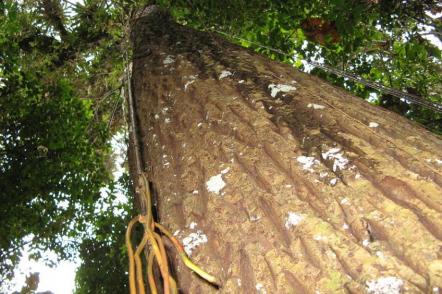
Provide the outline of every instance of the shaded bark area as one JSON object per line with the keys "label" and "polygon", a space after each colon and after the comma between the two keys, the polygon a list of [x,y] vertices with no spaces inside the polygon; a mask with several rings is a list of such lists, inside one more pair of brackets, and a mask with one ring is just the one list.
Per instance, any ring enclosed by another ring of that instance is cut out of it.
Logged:
{"label": "shaded bark area", "polygon": [[190,236],[206,236],[208,242],[190,243],[191,257],[206,270],[220,277],[224,285],[219,291],[211,287],[189,272],[178,260],[174,260],[180,289],[185,293],[379,293],[384,284],[402,293],[430,293],[442,285],[442,140],[410,121],[372,105],[315,77],[297,71],[291,66],[272,61],[211,34],[203,33],[175,24],[163,12],[156,11],[138,19],[133,26],[134,57],[133,64],[133,85],[144,167],[158,194],[158,208],[160,221],[182,240]]}

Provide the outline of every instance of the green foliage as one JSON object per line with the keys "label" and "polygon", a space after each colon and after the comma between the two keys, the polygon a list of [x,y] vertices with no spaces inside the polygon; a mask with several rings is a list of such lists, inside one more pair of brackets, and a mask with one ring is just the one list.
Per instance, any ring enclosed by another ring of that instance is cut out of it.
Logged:
{"label": "green foliage", "polygon": [[124,174],[120,179],[117,185],[111,186],[107,195],[101,202],[93,224],[92,225],[93,233],[82,241],[79,252],[82,257],[82,263],[78,269],[76,275],[76,294],[101,293],[128,293],[127,259],[126,250],[124,244],[126,226],[130,219],[129,211],[131,211],[131,206],[128,204],[120,203],[117,198],[118,194],[130,195],[130,182],[128,174]]}
{"label": "green foliage", "polygon": [[76,245],[75,239],[82,236],[86,224],[94,218],[94,204],[99,195],[99,190],[110,178],[104,167],[104,159],[108,152],[106,141],[108,136],[103,123],[91,123],[93,118],[91,101],[82,99],[78,96],[66,71],[54,67],[53,55],[33,47],[36,43],[31,43],[27,51],[20,47],[32,16],[22,12],[17,3],[10,1],[0,3],[1,18],[0,41],[1,100],[0,111],[0,219],[2,225],[0,229],[0,273],[8,277],[20,256],[20,251],[25,243],[29,243],[33,255],[38,258],[41,250],[51,249],[63,258],[71,256]]}
{"label": "green foliage", "polygon": [[[367,0],[317,0],[309,1],[231,0],[223,1],[191,0],[87,0],[74,6],[56,0],[0,1],[0,219],[0,272],[7,277],[18,260],[20,249],[28,242],[36,258],[41,250],[52,249],[63,259],[79,251],[84,262],[77,274],[77,293],[126,293],[125,262],[122,246],[128,207],[114,204],[115,195],[100,203],[100,188],[110,184],[109,174],[105,168],[109,155],[108,138],[122,123],[121,75],[124,67],[123,56],[130,50],[127,39],[129,19],[135,9],[154,2],[168,9],[179,22],[206,31],[214,29],[293,54],[293,59],[245,41],[232,40],[275,59],[305,69],[302,61],[323,59],[324,63],[396,89],[419,95],[440,103],[442,90],[441,50],[424,38],[421,27],[426,26],[441,36],[442,20],[429,17],[427,11],[440,11],[437,1]],[[442,132],[442,115],[343,79],[317,68],[311,72],[366,99],[375,92],[379,97],[376,103],[417,121],[435,132]],[[97,203],[106,204],[105,210],[97,210]],[[120,209],[122,214],[113,214],[114,209]],[[67,12],[69,7],[74,12],[70,17]],[[117,188],[111,186],[112,196]]]}
{"label": "green foliage", "polygon": [[[441,50],[423,38],[422,28],[426,26],[436,32],[434,36],[440,40],[441,19],[431,18],[427,13],[440,11],[439,1],[402,1],[398,0],[388,1],[351,0],[305,1],[299,0],[277,1],[241,1],[237,0],[223,1],[212,1],[160,0],[161,4],[169,9],[177,20],[184,24],[208,31],[215,29],[267,46],[279,49],[295,56],[294,60],[247,42],[230,39],[244,46],[250,47],[274,59],[293,64],[301,69],[305,68],[300,59],[311,60],[324,59],[324,63],[350,72],[369,80],[406,92],[419,95],[434,102],[442,103],[442,83]],[[405,103],[398,98],[379,95],[378,104],[390,109],[419,122],[434,132],[442,133],[442,115],[416,105]],[[314,69],[311,73],[319,76],[364,98],[377,91],[330,74],[320,69]],[[315,19],[320,20],[329,26],[307,26]]]}
{"label": "green foliage", "polygon": [[30,274],[26,276],[25,284],[22,288],[20,292],[14,292],[13,294],[35,294],[38,287],[39,281],[39,273],[37,272],[34,273],[30,273]]}

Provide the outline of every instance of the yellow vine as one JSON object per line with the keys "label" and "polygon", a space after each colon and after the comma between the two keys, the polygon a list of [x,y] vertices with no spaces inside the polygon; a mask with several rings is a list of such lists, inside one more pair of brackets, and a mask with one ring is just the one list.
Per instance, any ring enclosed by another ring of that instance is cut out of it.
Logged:
{"label": "yellow vine", "polygon": [[[152,205],[151,194],[149,188],[149,184],[142,170],[142,163],[140,157],[140,152],[137,135],[137,127],[135,118],[134,101],[132,94],[131,83],[132,68],[129,59],[129,55],[127,50],[124,55],[125,65],[126,63],[125,80],[126,86],[123,90],[126,97],[128,109],[129,127],[131,131],[131,138],[133,145],[135,167],[138,174],[138,180],[136,191],[138,193],[142,214],[134,217],[128,224],[125,236],[125,240],[128,254],[129,264],[129,284],[130,294],[145,294],[145,288],[143,270],[143,262],[146,263],[145,268],[147,275],[147,280],[150,289],[150,293],[157,294],[158,291],[153,272],[155,264],[158,266],[163,283],[163,290],[164,294],[178,294],[178,290],[176,282],[169,272],[167,254],[163,241],[162,236],[168,238],[177,250],[180,257],[185,265],[204,279],[215,286],[222,286],[217,278],[209,274],[192,262],[185,252],[183,247],[179,241],[162,225],[154,221],[152,213]],[[134,251],[132,244],[132,231],[135,224],[142,224],[144,228],[143,237]],[[126,32],[126,36],[129,36],[129,23],[125,26]],[[141,257],[143,252],[145,257],[144,261]]]}
{"label": "yellow vine", "polygon": [[[136,216],[129,222],[125,236],[129,262],[129,282],[130,294],[145,294],[145,289],[143,271],[143,261],[140,254],[144,251],[146,258],[147,279],[151,293],[158,293],[153,272],[154,260],[158,266],[163,282],[163,289],[165,294],[176,294],[178,291],[176,283],[169,271],[167,259],[167,252],[160,234],[168,238],[174,246],[183,262],[186,266],[208,282],[217,286],[220,286],[218,279],[206,272],[190,260],[181,244],[165,227],[153,220],[152,211],[152,205],[148,182],[144,174],[140,174],[137,191],[138,190],[140,197],[146,208],[146,214]],[[134,251],[131,240],[133,226],[138,223],[142,224],[144,228],[144,234],[134,253]],[[146,248],[149,252],[147,255]]]}

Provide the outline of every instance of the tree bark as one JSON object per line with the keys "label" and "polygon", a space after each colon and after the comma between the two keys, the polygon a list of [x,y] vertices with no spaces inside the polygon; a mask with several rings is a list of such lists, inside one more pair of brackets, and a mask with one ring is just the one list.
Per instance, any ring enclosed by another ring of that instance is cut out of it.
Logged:
{"label": "tree bark", "polygon": [[136,20],[133,26],[134,59],[132,79],[142,158],[145,170],[158,195],[157,206],[160,221],[186,243],[189,236],[199,240],[188,243],[193,259],[205,269],[221,278],[223,286],[217,290],[192,274],[176,258],[173,262],[182,293],[433,293],[438,293],[442,280],[442,140],[411,121],[366,102],[317,78],[298,71],[291,66],[270,60],[251,51],[229,43],[215,35],[201,32],[176,24],[163,11],[155,10]]}

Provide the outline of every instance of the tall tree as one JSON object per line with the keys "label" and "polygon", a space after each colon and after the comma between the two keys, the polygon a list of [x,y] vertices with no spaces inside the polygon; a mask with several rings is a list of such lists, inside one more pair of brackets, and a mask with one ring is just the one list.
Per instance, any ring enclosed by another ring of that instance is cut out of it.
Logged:
{"label": "tall tree", "polygon": [[[132,10],[149,2],[156,2],[168,9],[179,22],[203,30],[220,30],[249,40],[231,39],[269,57],[302,68],[307,60],[324,58],[324,63],[355,73],[367,79],[423,96],[429,101],[441,102],[441,51],[424,39],[426,34],[440,36],[441,20],[429,15],[440,11],[440,4],[436,0],[416,1],[385,0],[375,1],[353,0],[308,1],[234,0],[219,1],[181,0],[134,1],[118,0],[89,0],[81,2],[45,0],[28,0],[24,1],[0,0],[0,207],[2,227],[0,231],[0,280],[9,275],[17,262],[24,244],[28,243],[35,258],[45,249],[55,250],[61,257],[68,257],[79,251],[90,262],[84,262],[77,276],[78,292],[103,291],[122,289],[112,286],[123,278],[120,242],[121,224],[109,230],[107,225],[124,216],[107,211],[102,215],[96,213],[100,202],[100,188],[109,184],[108,171],[112,166],[109,162],[107,139],[123,122],[122,100],[120,96],[123,56],[131,54],[127,39],[127,24]],[[424,125],[435,132],[441,132],[441,114],[387,95],[379,96],[378,103]],[[375,91],[356,83],[351,82],[317,68],[311,72],[366,98]],[[105,255],[109,258],[117,258],[119,262],[103,262],[99,257]],[[275,53],[268,46],[278,48],[288,54]],[[97,281],[107,287],[96,287]],[[142,57],[150,52],[144,52],[135,58]],[[422,34],[423,25],[429,32]],[[101,272],[113,273],[101,277]],[[93,271],[98,263],[100,271]]]}
{"label": "tall tree", "polygon": [[[177,24],[163,10],[149,8],[133,24],[133,91],[143,167],[156,193],[159,220],[181,239],[189,255],[223,281],[221,292],[226,293],[401,293],[415,293],[437,291],[442,285],[442,257],[440,252],[442,236],[442,140],[416,124],[357,98],[351,94],[314,77],[230,43],[212,34],[199,32]],[[196,278],[175,259],[173,263],[181,290],[185,293],[207,293],[216,292],[211,286]],[[132,172],[135,164],[132,157]]]}

